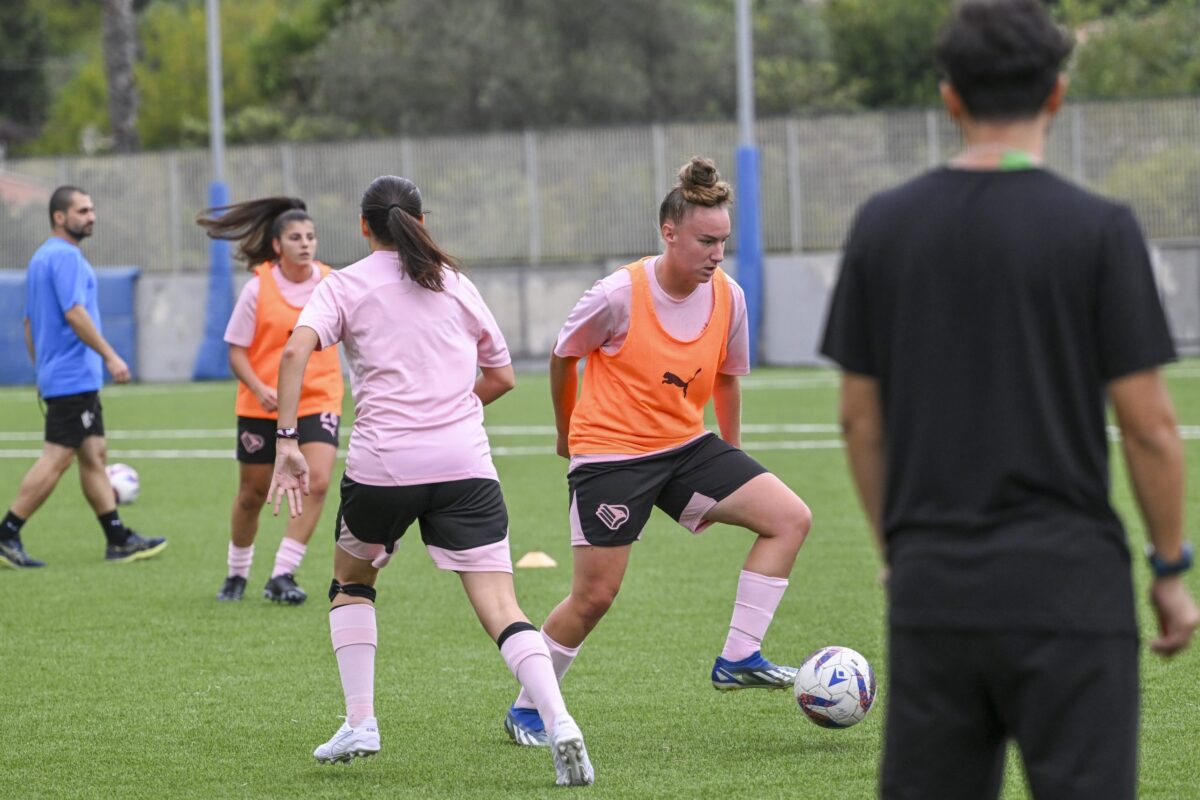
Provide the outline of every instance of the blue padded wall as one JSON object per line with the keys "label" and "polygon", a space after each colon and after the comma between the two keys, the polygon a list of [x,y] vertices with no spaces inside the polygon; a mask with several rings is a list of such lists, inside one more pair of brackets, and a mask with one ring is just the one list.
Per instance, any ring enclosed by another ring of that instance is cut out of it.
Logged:
{"label": "blue padded wall", "polygon": [[[137,378],[137,346],[136,288],[140,267],[109,267],[97,269],[99,305],[104,336],[129,365],[134,377]],[[25,270],[1,270],[0,275],[0,385],[26,385],[35,383],[35,372],[29,360],[24,337],[23,321],[25,302]],[[105,371],[106,380],[112,379]]]}

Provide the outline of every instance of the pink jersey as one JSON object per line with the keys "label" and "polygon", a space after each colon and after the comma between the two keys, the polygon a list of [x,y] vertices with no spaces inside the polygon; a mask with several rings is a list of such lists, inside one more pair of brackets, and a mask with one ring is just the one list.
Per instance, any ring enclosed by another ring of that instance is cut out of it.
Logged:
{"label": "pink jersey", "polygon": [[[242,289],[234,308],[224,334],[224,341],[229,344],[248,348],[253,342],[256,326],[256,319],[260,280],[255,275]],[[271,273],[286,302],[297,308],[301,308],[307,303],[316,287],[321,282],[321,271],[314,265],[310,277],[303,282],[295,283],[286,278],[278,264],[274,264]]]}
{"label": "pink jersey", "polygon": [[356,482],[377,486],[415,485],[473,478],[497,479],[483,422],[482,403],[473,390],[479,367],[499,368],[511,363],[505,340],[490,310],[469,278],[449,270],[444,271],[445,291],[438,293],[419,287],[402,272],[396,252],[379,251],[333,274],[318,285],[296,324],[316,331],[321,347],[342,342],[356,408],[345,473]]}
{"label": "pink jersey", "polygon": [[[614,354],[622,346],[629,328],[632,291],[632,281],[628,270],[620,269],[596,283],[577,303],[560,331],[554,351],[559,357],[585,357],[594,350],[600,349],[607,354]],[[656,258],[646,262],[646,273],[657,316],[664,329],[677,340],[690,341],[700,336],[712,314],[713,304],[713,283],[700,284],[687,298],[680,300],[671,297],[660,287],[655,274]],[[749,344],[745,295],[740,287],[730,278],[731,306],[730,331],[725,361],[718,367],[721,373],[729,375],[744,375],[749,373]]]}

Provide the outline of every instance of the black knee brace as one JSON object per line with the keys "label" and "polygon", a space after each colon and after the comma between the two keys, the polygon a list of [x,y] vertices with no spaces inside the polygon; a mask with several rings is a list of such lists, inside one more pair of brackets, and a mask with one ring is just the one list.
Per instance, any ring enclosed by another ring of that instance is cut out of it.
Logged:
{"label": "black knee brace", "polygon": [[332,602],[338,593],[343,593],[350,596],[366,598],[372,603],[376,601],[377,591],[372,587],[362,583],[342,584],[335,579],[331,583],[329,591],[329,600]]}
{"label": "black knee brace", "polygon": [[501,632],[497,638],[496,643],[498,647],[502,647],[505,641],[513,635],[522,631],[536,631],[537,629],[531,624],[527,622],[514,622],[508,626]]}

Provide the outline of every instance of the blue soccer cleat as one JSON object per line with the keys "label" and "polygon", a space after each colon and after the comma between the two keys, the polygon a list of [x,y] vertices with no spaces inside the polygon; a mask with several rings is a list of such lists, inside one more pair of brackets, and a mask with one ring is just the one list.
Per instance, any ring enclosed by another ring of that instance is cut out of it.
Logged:
{"label": "blue soccer cleat", "polygon": [[16,569],[45,567],[45,563],[28,555],[24,549],[19,537],[11,539],[0,539],[0,566]]}
{"label": "blue soccer cleat", "polygon": [[541,747],[550,747],[549,737],[543,722],[537,710],[511,706],[504,721],[504,728],[514,742],[520,746]]}
{"label": "blue soccer cleat", "polygon": [[759,650],[746,658],[738,661],[730,661],[721,657],[717,657],[712,670],[711,677],[714,688],[724,691],[737,690],[748,688],[792,689],[798,670],[797,668],[777,665],[765,659]]}

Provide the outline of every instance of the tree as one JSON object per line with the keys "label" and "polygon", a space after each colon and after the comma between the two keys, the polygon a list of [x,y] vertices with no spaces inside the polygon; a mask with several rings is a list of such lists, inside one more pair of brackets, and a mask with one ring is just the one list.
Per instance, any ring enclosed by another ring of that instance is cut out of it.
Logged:
{"label": "tree", "polygon": [[1125,98],[1200,93],[1200,61],[1195,44],[1200,40],[1200,13],[1195,0],[1175,0],[1153,13],[1140,17],[1124,15],[1109,20],[1089,36],[1078,48],[1071,71],[1073,95],[1082,98]]}
{"label": "tree", "polygon": [[831,0],[824,12],[833,42],[833,54],[841,80],[858,82],[857,95],[862,104],[870,108],[927,105],[937,102],[938,71],[934,61],[934,40],[951,7],[947,0]]}
{"label": "tree", "polygon": [[0,94],[0,143],[18,143],[30,137],[44,119],[47,87],[44,65],[48,49],[48,33],[44,17],[38,10],[27,7],[0,16],[0,84],[4,89]]}
{"label": "tree", "polygon": [[137,127],[138,96],[134,76],[134,66],[137,48],[136,28],[132,0],[103,0],[103,44],[105,73],[107,81],[107,104],[115,151],[122,153],[136,152],[139,148],[139,137]]}

